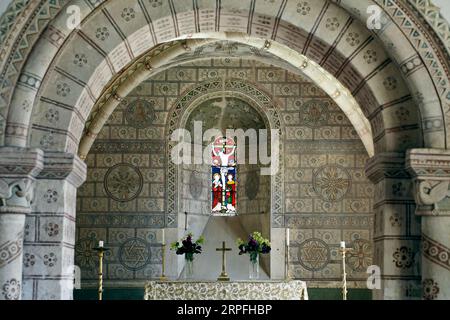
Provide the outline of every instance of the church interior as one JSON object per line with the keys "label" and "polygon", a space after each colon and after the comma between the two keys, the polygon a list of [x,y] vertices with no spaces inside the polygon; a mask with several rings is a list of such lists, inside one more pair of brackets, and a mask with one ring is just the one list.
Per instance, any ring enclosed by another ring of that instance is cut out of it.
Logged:
{"label": "church interior", "polygon": [[0,5],[0,300],[151,300],[184,298],[233,300],[237,291],[249,299],[372,300],[450,300],[450,8],[449,2],[434,0],[4,0]]}

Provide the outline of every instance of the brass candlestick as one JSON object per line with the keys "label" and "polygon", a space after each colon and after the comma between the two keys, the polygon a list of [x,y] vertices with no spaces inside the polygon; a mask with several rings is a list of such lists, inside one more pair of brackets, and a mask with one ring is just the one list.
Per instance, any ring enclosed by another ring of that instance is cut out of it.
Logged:
{"label": "brass candlestick", "polygon": [[108,251],[111,249],[100,246],[92,249],[95,251],[97,251],[99,258],[99,270],[98,277],[99,275],[98,294],[99,300],[101,301],[103,297],[103,262],[104,252]]}
{"label": "brass candlestick", "polygon": [[161,281],[167,281],[167,278],[165,274],[165,257],[166,245],[164,242],[162,245],[162,273],[159,279]]}
{"label": "brass candlestick", "polygon": [[347,292],[348,294],[347,287],[347,280],[346,275],[347,277],[346,270],[346,253],[352,251],[352,249],[350,248],[345,248],[345,246],[341,246],[339,251],[342,255],[342,259],[343,277],[342,290],[343,296],[343,300],[347,300]]}

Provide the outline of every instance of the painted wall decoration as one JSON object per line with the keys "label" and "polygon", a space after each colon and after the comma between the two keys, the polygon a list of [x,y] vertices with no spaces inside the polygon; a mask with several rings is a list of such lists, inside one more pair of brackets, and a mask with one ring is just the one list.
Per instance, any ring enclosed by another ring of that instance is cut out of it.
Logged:
{"label": "painted wall decoration", "polygon": [[[347,270],[351,285],[364,287],[367,276],[364,269],[371,262],[372,252],[373,205],[374,187],[365,177],[364,167],[368,158],[363,145],[347,118],[328,96],[305,78],[263,63],[234,58],[219,58],[169,69],[140,84],[117,108],[99,135],[86,160],[88,167],[88,178],[77,194],[77,226],[76,263],[82,268],[82,285],[95,287],[97,280],[96,269],[97,260],[87,249],[99,240],[104,240],[113,249],[105,259],[105,280],[133,284],[158,277],[161,269],[161,248],[156,236],[160,228],[177,226],[180,222],[173,216],[167,214],[168,189],[167,180],[168,175],[165,131],[169,111],[183,93],[190,92],[201,82],[240,75],[240,80],[262,88],[271,95],[286,131],[283,143],[284,151],[283,200],[280,204],[282,223],[291,229],[291,267],[296,277],[325,286],[341,281],[341,265],[338,250],[340,241],[344,240],[355,249],[355,255],[350,255]],[[180,172],[181,194],[179,198],[182,212],[206,216],[211,215],[212,198],[211,193],[211,164],[183,166]],[[238,166],[237,187],[237,207],[239,216],[260,214],[269,210],[272,189],[270,177],[261,176],[258,166]],[[155,111],[151,126],[137,125],[129,118],[128,112],[135,101],[147,101]],[[239,126],[265,128],[265,124],[251,107],[245,113],[249,118],[239,117],[239,111],[247,105],[238,99],[229,99],[231,111],[240,119]],[[205,103],[199,105],[187,119],[186,128],[191,129],[193,120],[204,121],[204,129],[217,123],[214,111],[204,107],[212,103],[205,98]],[[220,103],[222,99],[214,96],[211,101]],[[204,90],[213,92],[216,88],[212,85]],[[229,91],[237,90],[230,83]],[[226,125],[234,124],[232,118]]]}
{"label": "painted wall decoration", "polygon": [[260,176],[257,171],[250,171],[247,176],[247,180],[245,186],[245,193],[249,200],[254,200],[257,196],[259,191],[260,183]]}
{"label": "painted wall decoration", "polygon": [[197,200],[202,197],[203,190],[202,185],[202,177],[203,179],[201,172],[197,171],[192,171],[190,175],[189,184],[189,188],[190,194],[193,198]]}
{"label": "painted wall decoration", "polygon": [[143,178],[141,173],[138,168],[128,164],[122,163],[123,164],[118,164],[108,170],[105,176],[105,190],[108,195],[113,199],[120,202],[126,202],[134,199],[138,196],[142,189],[143,183]]}
{"label": "painted wall decoration", "polygon": [[[301,106],[300,115],[301,122],[305,125],[309,127],[319,127],[327,123],[329,116],[328,107],[330,102],[318,100],[312,100],[305,103]],[[299,103],[301,102],[296,102]]]}
{"label": "painted wall decoration", "polygon": [[367,271],[368,267],[372,265],[373,258],[372,257],[373,251],[372,244],[369,240],[358,239],[353,241],[353,243],[349,246],[353,249],[348,252],[347,258],[347,265],[353,270],[359,272],[363,272]]}
{"label": "painted wall decoration", "polygon": [[323,269],[329,263],[330,257],[330,251],[327,244],[321,239],[311,238],[300,244],[298,253],[299,259],[299,263],[306,269],[312,271],[318,271]]}
{"label": "painted wall decoration", "polygon": [[313,186],[316,193],[323,199],[330,202],[335,202],[341,200],[345,195],[348,191],[351,185],[351,180],[350,175],[346,169],[340,166],[331,165],[333,166],[325,166],[320,168],[314,173],[313,182]]}
{"label": "painted wall decoration", "polygon": [[437,283],[432,279],[425,279],[422,281],[423,289],[423,299],[426,300],[433,300],[437,298],[439,294],[440,290],[438,283]]}
{"label": "painted wall decoration", "polygon": [[151,251],[149,245],[145,240],[138,238],[130,238],[123,243],[120,247],[119,252],[119,260],[122,265],[129,270],[135,271],[143,268],[147,265],[150,260],[151,256]]}
{"label": "painted wall decoration", "polygon": [[[293,226],[296,245],[314,237],[325,241],[330,249],[332,258],[321,274],[311,273],[311,279],[334,278],[338,272],[334,247],[338,238],[348,240],[360,250],[370,252],[370,248],[355,240],[360,239],[370,241],[372,234],[369,227],[374,222],[370,215],[372,189],[361,173],[365,156],[343,115],[332,111],[336,108],[331,102],[324,108],[326,97],[315,88],[304,91],[308,83],[304,78],[299,89],[289,75],[268,66],[244,64],[231,66],[232,59],[225,59],[216,65],[214,61],[187,66],[195,71],[176,70],[176,80],[165,71],[164,78],[152,78],[151,92],[135,94],[135,98],[147,101],[145,95],[162,100],[148,108],[127,103],[130,112],[118,111],[93,149],[94,153],[89,160],[94,172],[79,197],[79,236],[86,238],[85,232],[109,239],[115,228],[133,229],[114,244],[117,248],[128,238],[146,238],[153,251],[152,232],[158,228],[177,225],[176,216],[166,216],[164,167],[144,158],[146,154],[164,157],[164,138],[159,130],[171,101],[200,79],[232,76],[258,83],[277,98],[289,131],[286,140],[289,181],[282,184],[291,194],[275,207],[283,212],[273,220],[279,226]],[[303,17],[301,25],[314,27],[321,18],[324,28],[318,27],[315,37],[304,37],[306,43],[299,44],[305,54],[332,70],[341,66],[336,75],[350,87],[365,111],[375,114],[378,108],[385,109],[376,102],[385,93],[399,94],[394,105],[388,103],[391,114],[384,119],[378,116],[373,119],[373,130],[381,149],[385,133],[402,131],[397,142],[400,152],[423,140],[441,149],[448,146],[449,136],[445,129],[448,118],[434,115],[447,114],[442,109],[450,99],[448,78],[442,76],[448,68],[449,34],[448,24],[430,1],[373,1],[382,7],[389,22],[375,40],[357,23],[366,24],[360,4],[346,1],[317,2],[297,1],[291,6],[269,0],[256,9],[268,15],[254,19],[252,14],[238,19],[224,6],[216,16],[205,15],[196,20],[197,26],[215,26],[221,30],[249,32],[265,38],[278,34],[278,40],[295,47],[298,43],[297,29],[283,20],[270,19],[271,13],[292,9],[294,16]],[[78,95],[78,89],[84,88],[93,95],[102,88],[101,81],[81,81],[76,86],[68,80],[72,74],[86,75],[90,68],[97,68],[96,55],[107,57],[107,64],[113,73],[147,48],[142,46],[131,47],[114,55],[102,54],[111,50],[102,46],[118,37],[120,43],[128,34],[118,36],[119,28],[103,27],[94,20],[105,16],[89,11],[106,9],[97,1],[88,1],[85,13],[89,15],[85,36],[72,38],[75,47],[87,39],[96,44],[94,50],[83,51],[81,45],[73,53],[70,46],[61,46],[70,34],[61,29],[61,24],[53,20],[66,5],[68,0],[36,1],[15,0],[0,20],[0,39],[4,47],[2,51],[0,101],[0,141],[4,140],[4,135],[26,141],[28,116],[35,105],[46,106],[36,112],[42,126],[34,125],[34,145],[43,148],[61,148],[57,131],[66,129],[63,103]],[[119,191],[108,192],[105,187],[105,172],[120,162],[129,163],[126,155],[144,163],[133,164],[143,172],[142,189],[135,195],[118,197]],[[136,25],[148,18],[130,5],[123,6],[111,1],[110,11],[118,13],[111,19],[122,27]],[[312,177],[320,177],[320,167],[339,164],[350,175],[348,181],[341,175],[331,184],[322,177],[322,183],[312,183]],[[181,32],[193,23],[188,19],[180,19],[169,28],[162,28],[146,36],[164,41]],[[401,270],[408,269],[411,248],[398,244],[387,260]],[[426,254],[427,259],[448,269],[448,244],[444,247],[431,244]],[[408,230],[409,219],[401,212],[392,214],[390,222],[393,228]],[[44,222],[41,236],[57,238],[66,233],[63,223],[59,231]],[[63,59],[52,59],[46,50],[32,50],[50,45],[70,54]],[[359,51],[359,55],[345,56],[347,67],[339,62],[340,55],[331,54],[347,46]],[[61,191],[48,189],[46,204],[55,204],[66,196]],[[51,84],[43,98],[56,98],[33,102],[34,93],[42,84]],[[232,43],[217,44],[215,50],[235,54],[239,47]],[[53,74],[52,69],[65,72],[64,81],[57,83],[43,76]],[[163,0],[151,0],[141,7],[145,11],[165,6]],[[115,269],[117,278],[128,276],[120,263],[112,256],[108,263],[117,262]],[[404,196],[408,186],[397,184],[392,187],[394,196]],[[424,118],[419,119],[413,108],[405,109],[404,103],[422,105],[420,113]],[[183,194],[195,211],[199,201],[183,190]],[[121,155],[121,159],[114,159],[114,164],[104,162],[106,154]],[[83,123],[71,123],[70,131],[82,130]],[[49,253],[38,258],[52,264],[53,256]],[[39,68],[26,58],[38,55]],[[262,82],[256,74],[260,71],[271,79]],[[70,141],[67,146],[70,152],[76,149],[77,141]],[[8,114],[17,122],[4,125]],[[169,11],[168,19],[185,8]],[[434,85],[437,90],[428,90],[421,83]],[[310,275],[304,270],[297,268],[302,278]],[[263,195],[268,191],[263,186],[255,197]],[[375,71],[364,77],[365,66]],[[360,261],[355,260],[355,270],[361,270]],[[329,38],[330,42],[317,44],[319,39]],[[26,231],[33,237],[33,227],[27,226]],[[422,102],[442,100],[442,105]],[[293,107],[288,96],[298,99]],[[383,126],[391,121],[396,124],[390,128]],[[250,1],[250,11],[255,11],[254,2]],[[307,157],[320,160],[319,166]],[[94,23],[95,27],[89,33],[89,23]],[[390,67],[393,72],[380,77]],[[397,50],[400,45],[412,50]],[[25,90],[15,90],[19,83]],[[232,23],[218,24],[219,19]],[[387,227],[377,223],[378,230]],[[315,94],[318,101],[310,102]],[[56,62],[47,70],[51,60]],[[417,93],[405,89],[416,88]],[[441,288],[446,286],[437,279]],[[31,254],[29,264],[34,263]],[[352,17],[346,25],[350,13]]]}
{"label": "painted wall decoration", "polygon": [[151,127],[151,126],[156,119],[156,114],[153,106],[154,102],[153,100],[149,101],[140,99],[138,99],[129,104],[126,111],[125,116],[127,123],[131,126],[139,129]]}

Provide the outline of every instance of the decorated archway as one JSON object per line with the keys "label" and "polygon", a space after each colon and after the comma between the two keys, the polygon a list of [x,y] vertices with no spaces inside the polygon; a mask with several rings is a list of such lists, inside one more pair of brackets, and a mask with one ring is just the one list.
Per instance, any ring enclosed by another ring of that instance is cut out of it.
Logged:
{"label": "decorated archway", "polygon": [[[448,225],[445,206],[437,204],[448,199],[439,187],[430,199],[423,196],[427,189],[419,188],[420,182],[427,181],[434,189],[436,181],[449,181],[445,173],[428,172],[425,168],[442,162],[446,165],[447,153],[430,149],[447,149],[449,135],[447,113],[449,104],[448,47],[448,26],[439,19],[439,31],[434,30],[427,14],[428,6],[422,2],[388,1],[306,1],[194,1],[190,5],[177,1],[80,1],[52,1],[29,2],[22,10],[15,1],[6,15],[20,18],[11,23],[6,19],[0,35],[3,40],[0,53],[1,94],[0,105],[3,179],[7,187],[32,191],[28,183],[17,184],[17,180],[37,181],[35,185],[37,200],[31,205],[31,197],[7,198],[2,210],[1,230],[8,229],[2,243],[27,241],[41,243],[49,240],[35,232],[36,215],[44,213],[59,221],[58,226],[63,229],[54,242],[56,250],[68,252],[56,275],[59,281],[71,281],[66,267],[74,265],[70,259],[74,225],[76,188],[84,181],[85,165],[77,155],[80,145],[85,154],[106,120],[120,101],[138,82],[183,54],[218,40],[230,40],[246,44],[253,49],[266,51],[296,68],[308,76],[327,92],[348,115],[373,158],[367,166],[367,173],[377,187],[376,214],[376,259],[382,270],[383,287],[379,298],[407,297],[412,289],[404,284],[415,285],[422,280],[431,280],[445,286],[448,269],[443,261],[434,259],[425,251],[422,268],[428,270],[420,279],[408,266],[395,264],[395,256],[406,254],[410,259],[419,249],[422,233],[414,213],[417,203],[420,215],[428,215],[440,207],[441,220],[424,217],[426,238],[445,252],[449,246],[439,227]],[[17,283],[21,275],[22,254],[8,256],[8,278],[1,276],[1,280]],[[377,3],[384,18],[381,29],[369,30],[366,23],[371,14],[366,8]],[[408,222],[404,228],[392,229],[388,224],[398,214]],[[75,8],[80,15],[80,26],[68,23]],[[71,296],[58,286],[53,297]],[[405,152],[413,148],[429,148],[425,151],[409,151],[405,170]],[[32,231],[26,232],[24,221],[25,213]],[[424,154],[434,156],[431,164],[426,162]],[[384,259],[386,255],[394,257],[394,264]],[[48,237],[56,236],[48,224]],[[23,218],[17,219],[16,210]],[[439,297],[449,297],[445,292]]]}

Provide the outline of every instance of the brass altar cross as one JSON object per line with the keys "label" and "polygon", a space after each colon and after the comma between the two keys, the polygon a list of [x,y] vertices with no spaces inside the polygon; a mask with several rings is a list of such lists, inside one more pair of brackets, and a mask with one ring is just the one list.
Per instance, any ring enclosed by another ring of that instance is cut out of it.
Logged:
{"label": "brass altar cross", "polygon": [[230,279],[227,273],[226,272],[226,251],[230,251],[233,249],[229,248],[226,248],[226,245],[224,240],[222,243],[222,247],[220,248],[216,248],[216,251],[222,251],[222,272],[220,275],[217,280],[220,281],[230,281]]}

